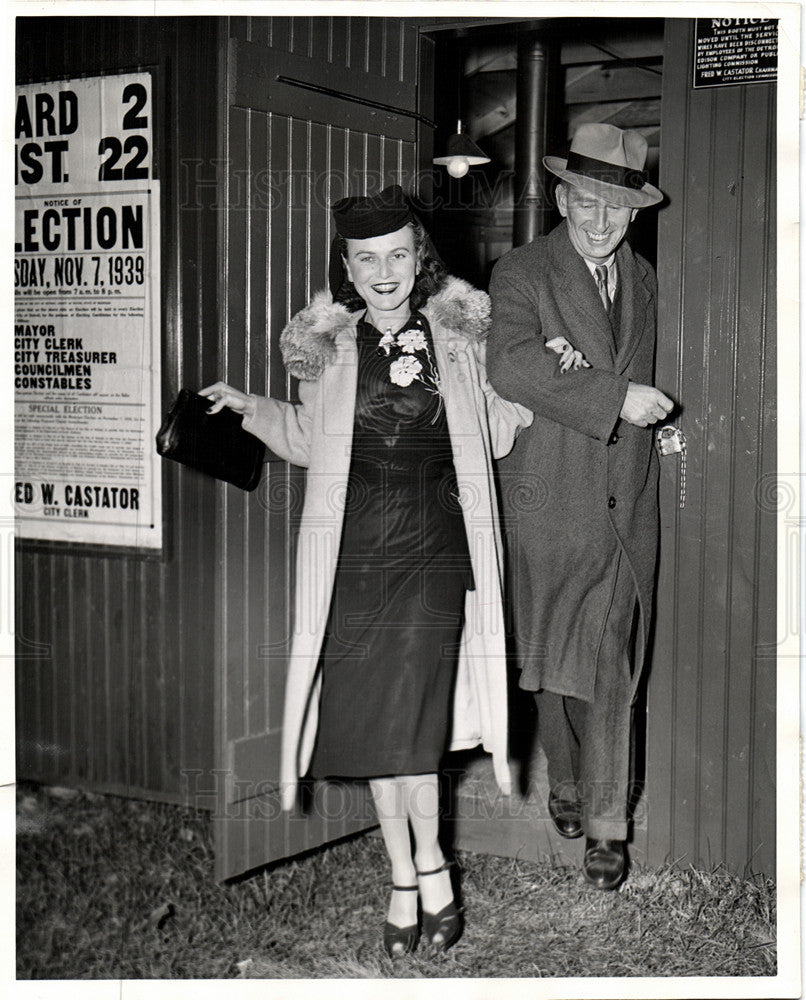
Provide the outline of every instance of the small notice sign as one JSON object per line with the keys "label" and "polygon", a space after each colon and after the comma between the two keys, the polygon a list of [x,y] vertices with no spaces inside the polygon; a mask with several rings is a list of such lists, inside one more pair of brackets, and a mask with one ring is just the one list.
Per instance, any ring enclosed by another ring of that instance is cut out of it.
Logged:
{"label": "small notice sign", "polygon": [[775,83],[777,76],[778,20],[774,18],[697,18],[696,23],[696,42],[693,87],[698,88],[753,83]]}

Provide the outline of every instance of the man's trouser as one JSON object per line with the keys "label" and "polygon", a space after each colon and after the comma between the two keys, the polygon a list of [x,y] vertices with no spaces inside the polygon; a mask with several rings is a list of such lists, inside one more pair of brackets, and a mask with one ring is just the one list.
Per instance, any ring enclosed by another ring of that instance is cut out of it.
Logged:
{"label": "man's trouser", "polygon": [[626,560],[620,557],[612,599],[599,650],[593,703],[543,690],[535,692],[538,715],[538,738],[547,758],[550,789],[559,799],[582,802],[582,829],[589,838],[627,840],[627,807],[629,792],[632,667],[637,600],[634,582]]}

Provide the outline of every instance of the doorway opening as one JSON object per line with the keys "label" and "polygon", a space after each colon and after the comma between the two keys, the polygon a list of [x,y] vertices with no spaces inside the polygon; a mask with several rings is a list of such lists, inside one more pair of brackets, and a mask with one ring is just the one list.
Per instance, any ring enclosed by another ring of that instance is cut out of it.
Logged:
{"label": "doorway opening", "polygon": [[[542,155],[566,156],[571,137],[580,124],[602,122],[640,131],[648,143],[647,172],[650,183],[658,187],[665,19],[661,18],[554,18],[523,20],[452,21],[446,18],[422,28],[435,41],[435,156],[440,156],[458,121],[490,161],[457,178],[437,167],[430,204],[432,234],[449,272],[486,291],[495,261],[523,239],[524,226],[517,218],[531,198],[531,237],[549,232],[562,220],[556,208],[552,175],[542,170]],[[445,808],[452,821],[448,835],[461,848],[537,859],[575,856],[580,847],[558,837],[548,816],[548,783],[545,760],[536,740],[536,716],[532,695],[518,689],[518,670],[513,656],[510,681],[510,744],[515,790],[509,801],[500,797],[487,756],[476,752],[448,755]],[[634,750],[631,853],[639,859],[645,851],[646,833],[642,803],[646,733],[645,673],[634,716]],[[639,212],[627,235],[631,247],[656,266],[658,212]],[[527,122],[517,120],[525,81],[542,91],[535,115],[532,106]],[[538,183],[529,187],[523,159],[537,165]]]}
{"label": "doorway opening", "polygon": [[[657,186],[660,143],[664,18],[590,18],[578,17],[519,21],[488,19],[483,23],[450,21],[425,29],[435,42],[435,155],[440,155],[458,120],[491,162],[471,168],[465,177],[453,178],[441,167],[434,179],[432,224],[438,248],[451,272],[486,290],[494,261],[513,246],[514,216],[523,204],[524,194],[518,160],[519,141],[516,101],[518,82],[536,56],[540,63],[535,80],[544,90],[544,113],[527,125],[540,155],[566,155],[571,134],[583,123],[603,122],[640,131],[648,141],[647,171],[650,183]],[[657,212],[640,212],[628,235],[632,248],[656,265]],[[551,176],[540,170],[539,228],[546,232],[561,220],[554,203]]]}

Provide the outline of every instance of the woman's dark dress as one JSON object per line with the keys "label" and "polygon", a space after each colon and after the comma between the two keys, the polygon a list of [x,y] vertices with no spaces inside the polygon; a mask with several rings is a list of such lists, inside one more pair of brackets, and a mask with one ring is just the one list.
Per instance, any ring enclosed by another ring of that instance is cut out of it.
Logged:
{"label": "woman's dark dress", "polygon": [[[390,364],[401,354],[395,345],[388,356],[378,345],[382,334],[365,320],[358,324],[358,381],[352,455],[343,533],[332,602],[320,663],[323,679],[317,737],[310,770],[313,777],[371,777],[436,772],[447,742],[465,592],[471,578],[466,537],[459,505],[449,435],[441,395],[416,380],[404,388],[389,381]],[[428,320],[416,313],[404,329],[423,330],[435,365]],[[411,356],[422,361],[424,378],[430,369],[428,355],[422,350]]]}

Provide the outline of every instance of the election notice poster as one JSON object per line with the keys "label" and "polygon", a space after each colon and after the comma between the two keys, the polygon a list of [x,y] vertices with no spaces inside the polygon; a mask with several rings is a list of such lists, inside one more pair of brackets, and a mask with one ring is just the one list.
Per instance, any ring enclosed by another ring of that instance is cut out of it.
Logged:
{"label": "election notice poster", "polygon": [[150,73],[134,73],[27,85],[17,88],[15,116],[15,281],[14,379],[15,389],[15,509],[20,537],[73,542],[157,548],[161,546],[161,469],[154,445],[160,407],[159,236],[159,187],[152,170],[152,90]]}

